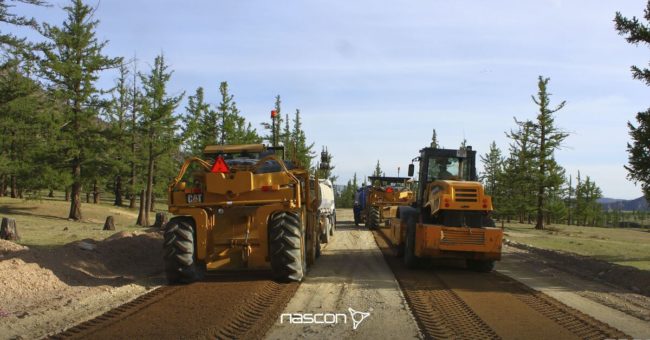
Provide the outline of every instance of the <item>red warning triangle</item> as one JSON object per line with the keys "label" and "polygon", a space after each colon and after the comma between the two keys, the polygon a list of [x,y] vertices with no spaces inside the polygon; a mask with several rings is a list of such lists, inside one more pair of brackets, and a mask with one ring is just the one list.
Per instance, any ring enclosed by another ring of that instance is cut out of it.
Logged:
{"label": "red warning triangle", "polygon": [[222,156],[218,156],[215,160],[215,161],[211,169],[212,174],[213,173],[229,173],[229,169],[227,165]]}

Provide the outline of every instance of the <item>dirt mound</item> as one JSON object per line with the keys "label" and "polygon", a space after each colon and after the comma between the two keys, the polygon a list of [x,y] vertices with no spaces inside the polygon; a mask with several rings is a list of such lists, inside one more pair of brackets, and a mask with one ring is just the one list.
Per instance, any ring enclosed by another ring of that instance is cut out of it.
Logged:
{"label": "dirt mound", "polygon": [[2,255],[21,251],[29,249],[27,247],[20,245],[11,241],[0,239],[0,255]]}
{"label": "dirt mound", "polygon": [[542,249],[516,242],[506,240],[505,242],[510,246],[526,250],[530,252],[541,256],[546,260],[546,264],[560,270],[566,271],[584,278],[603,282],[607,283],[630,290],[636,293],[645,295],[650,297],[650,271],[641,270],[637,268],[620,265],[576,254],[564,252]]}
{"label": "dirt mound", "polygon": [[[16,335],[31,334],[31,330],[16,330],[14,323],[24,323],[26,319],[33,317],[35,330],[41,328],[43,332],[56,331],[42,329],[45,315],[50,310],[69,306],[73,309],[77,309],[75,305],[92,297],[104,294],[109,300],[113,291],[140,280],[162,274],[162,235],[158,232],[139,232],[135,233],[118,233],[103,241],[98,242],[90,239],[74,242],[55,248],[25,247],[8,241],[0,240],[0,284],[3,288],[0,292],[0,335],[14,329]],[[104,305],[108,302],[98,299],[96,303]],[[92,313],[92,307],[83,306],[91,309],[87,313]]]}

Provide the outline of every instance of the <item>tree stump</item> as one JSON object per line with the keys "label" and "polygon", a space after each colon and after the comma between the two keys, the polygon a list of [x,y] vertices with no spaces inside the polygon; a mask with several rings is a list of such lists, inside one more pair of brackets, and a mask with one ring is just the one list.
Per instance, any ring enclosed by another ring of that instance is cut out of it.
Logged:
{"label": "tree stump", "polygon": [[0,239],[8,240],[12,241],[16,241],[21,240],[18,233],[15,219],[6,218],[2,218],[0,225]]}
{"label": "tree stump", "polygon": [[163,212],[157,212],[155,216],[155,222],[153,226],[151,227],[157,228],[161,228],[159,229],[165,228],[166,225],[168,221],[167,214]]}
{"label": "tree stump", "polygon": [[103,229],[104,230],[115,230],[114,220],[113,216],[108,216],[106,219]]}

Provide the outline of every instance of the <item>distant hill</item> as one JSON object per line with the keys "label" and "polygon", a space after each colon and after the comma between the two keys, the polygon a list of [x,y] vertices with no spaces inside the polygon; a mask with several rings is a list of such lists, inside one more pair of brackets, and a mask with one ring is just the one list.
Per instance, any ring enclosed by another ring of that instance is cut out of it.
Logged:
{"label": "distant hill", "polygon": [[602,205],[603,209],[608,210],[621,210],[625,211],[642,210],[650,210],[649,204],[643,196],[633,200],[627,200],[607,198],[602,198],[597,201]]}

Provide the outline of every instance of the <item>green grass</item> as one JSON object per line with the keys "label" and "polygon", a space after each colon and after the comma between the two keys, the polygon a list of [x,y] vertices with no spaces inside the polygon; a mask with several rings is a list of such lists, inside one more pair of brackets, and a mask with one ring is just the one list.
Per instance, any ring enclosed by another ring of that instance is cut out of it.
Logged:
{"label": "green grass", "polygon": [[534,225],[511,223],[505,225],[505,234],[508,239],[540,248],[569,252],[592,257],[614,263],[638,268],[644,270],[650,270],[650,234],[649,229],[617,228],[586,227],[563,225],[555,225],[547,226],[545,230],[535,230]]}
{"label": "green grass", "polygon": [[[87,238],[101,240],[119,231],[129,231],[144,230],[144,228],[135,225],[138,213],[137,209],[119,208],[111,205],[110,201],[103,201],[99,204],[82,203],[82,221],[78,222],[67,219],[70,203],[63,201],[63,197],[43,198],[39,200],[25,200],[0,197],[0,217],[7,217],[15,219],[21,240],[17,243],[30,246],[52,247]],[[114,216],[116,231],[102,231],[103,225],[108,215]],[[150,224],[154,221],[155,213],[150,213]],[[161,209],[166,208],[165,204],[157,204],[157,208]]]}

